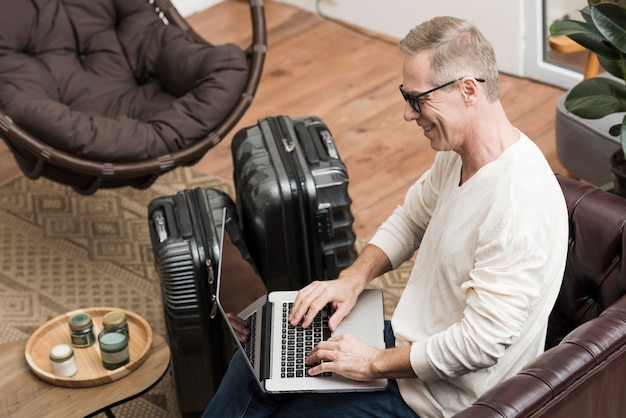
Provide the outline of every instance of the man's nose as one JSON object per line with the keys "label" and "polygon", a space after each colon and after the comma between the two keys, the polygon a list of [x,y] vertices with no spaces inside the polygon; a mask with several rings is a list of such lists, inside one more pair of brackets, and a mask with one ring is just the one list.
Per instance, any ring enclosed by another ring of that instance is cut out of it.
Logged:
{"label": "man's nose", "polygon": [[405,102],[404,114],[403,114],[405,121],[409,122],[410,121],[419,119],[421,115],[421,113],[416,112],[408,102]]}

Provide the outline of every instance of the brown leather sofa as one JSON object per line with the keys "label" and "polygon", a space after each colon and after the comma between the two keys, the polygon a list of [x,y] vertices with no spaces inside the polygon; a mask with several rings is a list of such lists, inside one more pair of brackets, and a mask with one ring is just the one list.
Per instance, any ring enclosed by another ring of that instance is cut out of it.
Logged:
{"label": "brown leather sofa", "polygon": [[562,176],[558,176],[568,207],[570,222],[570,237],[567,263],[562,288],[550,318],[545,352],[523,368],[520,372],[487,392],[470,407],[455,416],[456,418],[549,417],[621,418],[626,416],[626,299],[626,266],[624,225],[626,221],[626,199]]}

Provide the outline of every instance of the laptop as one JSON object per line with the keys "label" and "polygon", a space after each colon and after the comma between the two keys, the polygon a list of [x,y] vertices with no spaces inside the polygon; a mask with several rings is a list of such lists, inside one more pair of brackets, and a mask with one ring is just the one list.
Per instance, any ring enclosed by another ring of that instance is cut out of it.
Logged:
{"label": "laptop", "polygon": [[[301,327],[292,327],[287,320],[291,305],[297,296],[297,291],[268,291],[245,246],[238,226],[225,208],[223,215],[216,293],[216,303],[228,327],[237,347],[243,354],[262,391],[270,393],[299,392],[346,392],[383,390],[387,385],[387,379],[378,379],[366,382],[355,381],[332,373],[309,377],[304,359],[320,339],[327,339],[332,335],[351,334],[372,347],[384,349],[384,317],[382,291],[378,289],[367,289],[362,292],[353,310],[331,334],[326,322],[332,313],[329,307],[322,311],[313,324],[305,330]],[[240,342],[228,317],[228,313],[237,315],[248,324],[250,335],[245,343]]]}

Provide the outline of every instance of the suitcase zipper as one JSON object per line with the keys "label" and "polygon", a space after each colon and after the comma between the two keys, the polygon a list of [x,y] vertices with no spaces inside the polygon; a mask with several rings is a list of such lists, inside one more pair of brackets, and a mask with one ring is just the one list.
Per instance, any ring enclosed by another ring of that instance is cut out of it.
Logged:
{"label": "suitcase zipper", "polygon": [[295,149],[295,142],[292,140],[288,140],[287,138],[283,137],[282,140],[283,145],[286,152],[288,153],[292,153]]}
{"label": "suitcase zipper", "polygon": [[296,156],[294,152],[296,148],[296,144],[294,140],[290,135],[288,127],[284,126],[285,122],[285,117],[280,116],[273,118],[267,118],[270,123],[270,127],[274,134],[276,141],[282,143],[284,151],[284,158],[287,162],[287,172],[291,177],[292,193],[296,192],[296,198],[299,208],[297,215],[300,223],[301,236],[306,237],[302,243],[304,245],[303,252],[304,256],[303,259],[305,266],[306,281],[309,283],[314,279],[311,277],[312,269],[309,256],[310,252],[310,247],[306,218],[304,196],[305,191],[302,186],[300,177],[295,160]]}
{"label": "suitcase zipper", "polygon": [[212,254],[211,243],[207,237],[215,236],[214,231],[206,231],[207,226],[202,220],[203,217],[200,208],[201,206],[207,214],[211,213],[209,205],[206,202],[201,188],[196,188],[187,195],[188,199],[188,208],[191,218],[196,220],[191,224],[196,226],[200,231],[203,238],[203,246],[204,254],[198,254],[205,259],[205,270],[208,288],[210,295],[210,302],[211,306],[209,314],[210,319],[214,319],[217,313],[216,285],[215,282],[215,270],[212,261]]}

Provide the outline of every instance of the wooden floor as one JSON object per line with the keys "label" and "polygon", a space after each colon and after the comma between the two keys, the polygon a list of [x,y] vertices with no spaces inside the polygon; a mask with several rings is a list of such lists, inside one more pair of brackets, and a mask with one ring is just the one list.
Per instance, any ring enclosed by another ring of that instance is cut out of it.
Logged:
{"label": "wooden floor", "polygon": [[[405,190],[431,165],[434,154],[424,136],[414,123],[404,122],[402,115],[404,104],[397,87],[401,82],[401,55],[394,43],[357,32],[319,16],[279,3],[265,0],[268,35],[268,51],[263,75],[254,102],[244,117],[231,133],[196,165],[197,169],[229,179],[233,177],[230,144],[233,134],[241,128],[255,124],[258,119],[270,115],[286,114],[291,116],[316,115],[322,118],[331,129],[341,156],[347,167],[351,182],[349,192],[353,200],[352,210],[355,217],[355,229],[358,236],[366,238],[372,235],[377,227],[402,200]],[[556,101],[563,93],[561,89],[519,78],[501,75],[501,99],[509,117],[516,126],[534,140],[543,151],[555,172],[565,172],[555,157],[554,117]],[[214,43],[233,42],[246,47],[250,41],[248,1],[228,0],[187,19],[198,32]],[[10,154],[2,142],[0,146],[0,184],[18,176],[19,172]]]}

